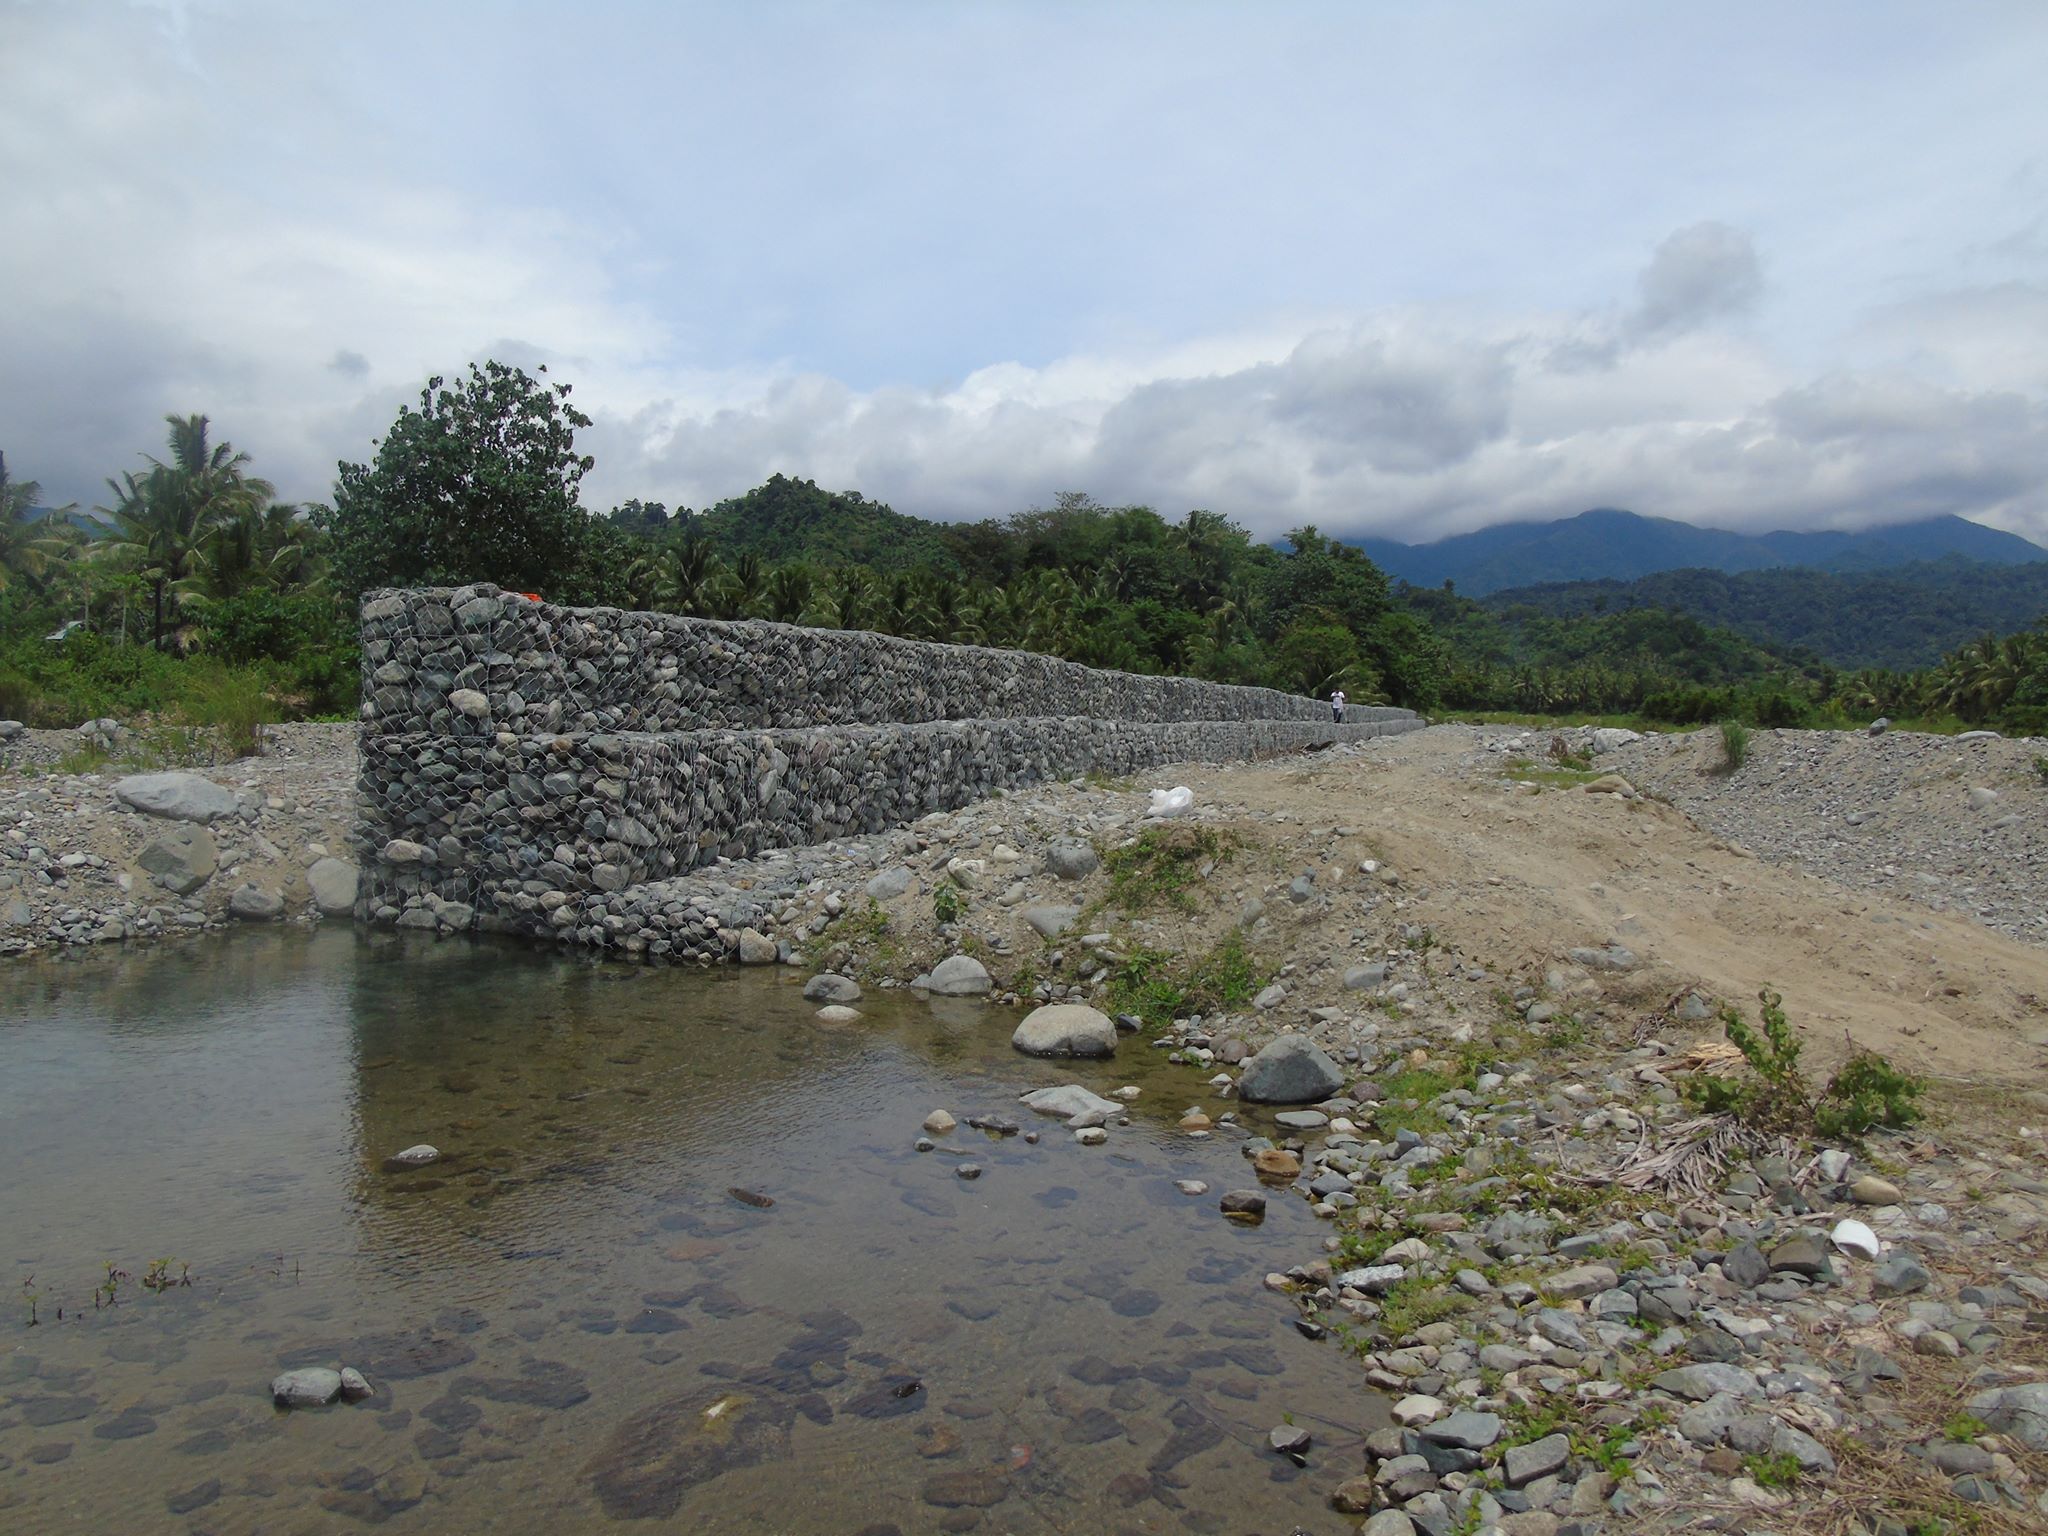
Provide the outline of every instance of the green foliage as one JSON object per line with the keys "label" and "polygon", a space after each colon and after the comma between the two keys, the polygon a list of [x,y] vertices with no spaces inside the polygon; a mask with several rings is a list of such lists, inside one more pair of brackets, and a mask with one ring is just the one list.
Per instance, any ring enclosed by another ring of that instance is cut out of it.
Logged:
{"label": "green foliage", "polygon": [[2048,755],[2034,758],[2032,766],[2044,785],[2048,785]]}
{"label": "green foliage", "polygon": [[451,389],[437,376],[422,390],[418,408],[403,407],[370,465],[343,463],[339,467],[334,506],[323,518],[331,536],[338,587],[346,599],[377,586],[455,585],[481,581],[568,601],[596,596],[609,576],[590,567],[591,525],[578,503],[578,485],[594,461],[575,452],[575,432],[591,420],[567,402],[571,386],[545,383],[516,368],[491,361],[470,367],[468,380]]}
{"label": "green foliage", "polygon": [[949,880],[938,885],[934,891],[933,906],[935,920],[942,925],[950,925],[958,922],[965,910],[965,904],[956,886]]}
{"label": "green foliage", "polygon": [[2048,563],[2004,565],[1952,557],[1863,573],[1790,566],[1736,573],[1697,569],[1663,571],[1629,581],[1580,581],[1495,592],[1482,601],[1489,609],[1535,611],[1560,620],[1642,610],[1681,613],[1764,646],[1796,650],[1834,668],[1903,670],[1928,667],[1986,631],[2001,632],[2022,628],[2048,610]]}
{"label": "green foliage", "polygon": [[1185,910],[1191,906],[1188,890],[1204,877],[1204,869],[1228,860],[1236,844],[1208,828],[1181,823],[1147,829],[1131,842],[1110,850],[1102,861],[1109,880],[1105,902],[1134,915],[1164,905]]}
{"label": "green foliage", "polygon": [[1797,1458],[1789,1453],[1764,1454],[1745,1457],[1744,1464],[1752,1479],[1760,1486],[1768,1488],[1786,1488],[1796,1484],[1801,1474],[1801,1468]]}
{"label": "green foliage", "polygon": [[1443,1115],[1434,1106],[1433,1100],[1458,1085],[1448,1075],[1428,1067],[1406,1067],[1379,1080],[1383,1098],[1371,1110],[1373,1125],[1378,1132],[1390,1137],[1405,1129],[1425,1136],[1444,1129]]}
{"label": "green foliage", "polygon": [[1925,1113],[1918,1101],[1926,1089],[1924,1081],[1898,1070],[1887,1059],[1867,1051],[1854,1055],[1830,1081],[1824,1095],[1815,1108],[1816,1130],[1824,1137],[1855,1140],[1875,1128],[1903,1128],[1919,1122]]}
{"label": "green foliage", "polygon": [[1990,1426],[1984,1420],[1965,1412],[1951,1417],[1943,1427],[1944,1438],[1953,1443],[1973,1443],[1981,1436],[1989,1431]]}
{"label": "green foliage", "polygon": [[1736,720],[1725,720],[1719,725],[1723,752],[1723,771],[1731,775],[1740,770],[1747,760],[1750,743],[1750,734],[1747,728]]}
{"label": "green foliage", "polygon": [[730,558],[749,551],[765,562],[811,562],[831,567],[860,566],[883,572],[922,570],[958,575],[960,568],[939,526],[895,512],[883,502],[869,500],[856,491],[830,493],[808,480],[791,479],[777,473],[759,487],[719,504],[693,519],[686,512],[677,519],[684,530],[710,541]]}
{"label": "green foliage", "polygon": [[1136,1014],[1149,1026],[1161,1027],[1177,1017],[1213,1013],[1244,1006],[1258,993],[1271,973],[1246,947],[1242,934],[1233,931],[1213,948],[1191,962],[1162,951],[1141,949],[1128,956],[1112,975],[1107,993],[1111,1012]]}
{"label": "green foliage", "polygon": [[1752,1074],[1745,1078],[1695,1074],[1685,1083],[1685,1097],[1708,1113],[1727,1113],[1758,1129],[1787,1134],[1815,1134],[1830,1139],[1856,1139],[1877,1127],[1907,1127],[1923,1117],[1919,1101],[1925,1082],[1900,1071],[1874,1052],[1858,1052],[1817,1095],[1799,1065],[1801,1047],[1784,1012],[1781,996],[1766,986],[1760,993],[1761,1034],[1731,1006],[1721,1014],[1727,1038],[1740,1051]]}

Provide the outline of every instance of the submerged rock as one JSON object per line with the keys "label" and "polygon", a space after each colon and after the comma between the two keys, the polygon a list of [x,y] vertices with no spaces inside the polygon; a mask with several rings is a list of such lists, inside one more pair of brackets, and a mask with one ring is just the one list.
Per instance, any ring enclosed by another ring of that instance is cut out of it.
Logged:
{"label": "submerged rock", "polygon": [[755,1394],[712,1387],[656,1405],[627,1419],[582,1469],[606,1513],[614,1519],[672,1518],[689,1491],[733,1470],[786,1459],[790,1449],[790,1430],[798,1409],[793,1399],[778,1393]]}
{"label": "submerged rock", "polygon": [[299,1407],[322,1406],[335,1400],[342,1392],[344,1383],[341,1373],[333,1369],[313,1367],[284,1372],[273,1379],[269,1387],[274,1401],[280,1407]]}

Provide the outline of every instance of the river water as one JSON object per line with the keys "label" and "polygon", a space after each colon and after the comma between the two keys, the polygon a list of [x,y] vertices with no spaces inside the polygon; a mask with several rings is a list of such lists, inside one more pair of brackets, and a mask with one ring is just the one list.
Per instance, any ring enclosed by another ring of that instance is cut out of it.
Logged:
{"label": "river water", "polygon": [[[331,927],[70,957],[0,969],[0,1259],[8,1264],[0,1340],[0,1529],[203,1532],[676,1530],[830,1536],[926,1531],[1340,1533],[1356,1525],[1326,1505],[1385,1412],[1334,1343],[1306,1341],[1261,1277],[1318,1252],[1318,1224],[1282,1194],[1256,1229],[1225,1222],[1216,1196],[1252,1181],[1229,1138],[1190,1140],[1174,1123],[1207,1090],[1139,1041],[1112,1064],[1041,1064],[1009,1050],[1010,1012],[871,993],[858,1026],[823,1028],[791,975],[604,966],[510,946],[363,935]],[[1028,1088],[1065,1081],[1142,1088],[1131,1124],[1094,1149],[1015,1102]],[[363,1403],[281,1412],[266,1389],[281,1368],[356,1365],[377,1390]],[[1315,1436],[1305,1469],[1265,1448],[1269,1430],[1291,1420]],[[933,1153],[914,1150],[921,1120],[943,1106],[963,1122]],[[446,1155],[423,1171],[385,1172],[388,1155],[424,1141]],[[991,1113],[1042,1133],[1037,1146],[965,1126]]]}

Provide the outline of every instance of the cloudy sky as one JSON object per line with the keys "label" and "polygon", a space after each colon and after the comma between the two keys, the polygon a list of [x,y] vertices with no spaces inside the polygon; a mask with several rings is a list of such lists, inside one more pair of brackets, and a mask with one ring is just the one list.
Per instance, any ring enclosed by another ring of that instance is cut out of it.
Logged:
{"label": "cloudy sky", "polygon": [[1199,0],[601,3],[0,0],[0,450],[56,499],[104,500],[103,479],[160,446],[164,413],[202,411],[292,499],[326,499],[337,459],[360,459],[426,377],[486,356],[549,367],[594,417],[587,505],[638,497],[701,507],[783,470],[943,518],[1006,514],[1072,489],[1179,513],[1205,505],[1270,535],[1302,522],[1415,539],[1606,504],[1729,527],[1855,526],[1952,511],[2048,541],[2048,12],[2037,0],[1666,5],[1578,0],[1207,4]]}

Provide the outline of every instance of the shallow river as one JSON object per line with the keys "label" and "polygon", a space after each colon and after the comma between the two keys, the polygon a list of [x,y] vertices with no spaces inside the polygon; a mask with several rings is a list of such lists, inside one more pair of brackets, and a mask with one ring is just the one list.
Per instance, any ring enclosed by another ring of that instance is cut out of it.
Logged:
{"label": "shallow river", "polygon": [[[1263,1227],[1237,1228],[1217,1214],[1217,1194],[1252,1182],[1229,1140],[1191,1141],[1173,1123],[1204,1088],[1139,1042],[1105,1065],[1033,1063],[1008,1049],[1011,1012],[871,993],[859,1026],[822,1028],[790,975],[605,967],[509,947],[367,937],[332,928],[61,959],[0,970],[0,1250],[8,1267],[0,1333],[0,1530],[249,1532],[348,1530],[752,1533],[1349,1532],[1325,1502],[1385,1413],[1334,1344],[1307,1342],[1261,1277],[1317,1253],[1319,1231],[1300,1201],[1277,1196]],[[1015,1102],[1028,1088],[1063,1081],[1143,1088],[1131,1124],[1094,1149]],[[369,1401],[287,1412],[272,1408],[266,1384],[281,1368],[356,1365],[377,1388]],[[1267,1431],[1290,1419],[1315,1435],[1306,1470],[1265,1449]],[[943,1106],[963,1122],[933,1153],[913,1150],[922,1118]],[[1038,1145],[968,1129],[966,1118],[994,1113],[1043,1133]],[[384,1158],[423,1141],[447,1155],[424,1171],[387,1173]]]}

